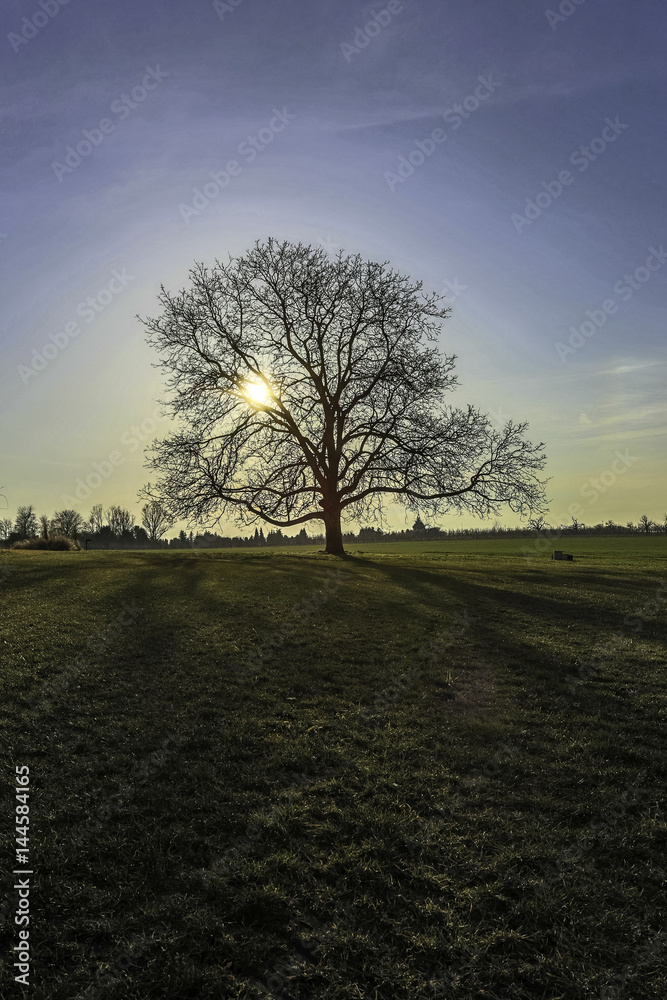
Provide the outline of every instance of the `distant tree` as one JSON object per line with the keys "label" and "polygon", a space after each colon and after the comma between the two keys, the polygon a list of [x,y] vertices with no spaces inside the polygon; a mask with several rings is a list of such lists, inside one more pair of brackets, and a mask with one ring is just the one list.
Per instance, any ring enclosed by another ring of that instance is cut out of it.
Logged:
{"label": "distant tree", "polygon": [[50,521],[47,515],[44,514],[39,517],[40,533],[40,537],[45,540],[48,540],[49,536],[49,532],[51,527]]}
{"label": "distant tree", "polygon": [[38,524],[33,505],[18,507],[14,528],[14,532],[18,535],[20,540],[36,537],[38,529]]}
{"label": "distant tree", "polygon": [[149,535],[143,526],[135,525],[132,532],[135,542],[140,545],[147,543],[151,540]]}
{"label": "distant tree", "polygon": [[655,523],[645,514],[640,517],[639,524],[639,528],[646,534],[650,533]]}
{"label": "distant tree", "polygon": [[179,533],[178,542],[182,547],[186,547],[188,543],[187,533],[182,529]]}
{"label": "distant tree", "polygon": [[632,521],[626,523],[626,529],[631,533],[635,533],[638,529],[634,524]]}
{"label": "distant tree", "polygon": [[95,534],[99,533],[104,524],[103,508],[102,504],[97,504],[92,507],[88,522],[92,533]]}
{"label": "distant tree", "polygon": [[448,313],[443,296],[423,294],[421,285],[379,263],[340,253],[332,261],[323,249],[269,239],[228,264],[198,265],[190,272],[191,288],[172,294],[161,288],[162,316],[144,321],[174,395],[168,405],[185,426],[173,436],[154,442],[149,466],[158,476],[157,484],[145,486],[142,496],[164,502],[173,516],[218,522],[225,513],[248,525],[261,519],[281,529],[319,520],[325,524],[327,553],[344,555],[341,518],[380,518],[384,504],[392,499],[414,512],[443,513],[453,509],[486,516],[505,504],[519,514],[544,510],[544,483],[536,476],[546,462],[542,446],[524,440],[525,423],[508,422],[500,431],[476,407],[456,408],[446,405],[447,394],[457,388],[453,356],[443,356],[435,344]]}
{"label": "distant tree", "polygon": [[55,513],[51,523],[51,530],[53,534],[64,535],[71,538],[76,538],[81,530],[83,529],[84,523],[82,516],[76,511],[72,509],[64,509]]}
{"label": "distant tree", "polygon": [[572,529],[575,533],[584,527],[583,523],[578,521],[573,515],[572,518]]}
{"label": "distant tree", "polygon": [[12,523],[10,519],[2,519],[0,522],[0,540],[7,540],[12,532]]}
{"label": "distant tree", "polygon": [[418,535],[424,535],[426,532],[426,526],[418,516],[413,524],[412,529],[413,532]]}
{"label": "distant tree", "polygon": [[533,530],[539,533],[549,526],[544,517],[541,515],[536,518],[532,518],[528,520],[528,526]]}
{"label": "distant tree", "polygon": [[158,501],[150,501],[142,507],[142,525],[151,541],[157,541],[173,526],[173,521],[162,504]]}
{"label": "distant tree", "polygon": [[130,511],[117,505],[112,505],[107,511],[108,523],[113,535],[120,536],[131,531],[134,520],[133,516]]}

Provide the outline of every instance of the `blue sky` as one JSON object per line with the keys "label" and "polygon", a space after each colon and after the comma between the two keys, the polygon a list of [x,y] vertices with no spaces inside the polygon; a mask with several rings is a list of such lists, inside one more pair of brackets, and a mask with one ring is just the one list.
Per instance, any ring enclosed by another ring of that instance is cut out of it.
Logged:
{"label": "blue sky", "polygon": [[[497,419],[529,420],[529,437],[547,445],[551,523],[565,522],[574,503],[587,523],[663,518],[665,431],[664,307],[667,287],[664,96],[665,10],[649,0],[498,4],[495,0],[392,0],[390,5],[332,1],[131,2],[10,0],[3,5],[0,251],[2,286],[0,409],[3,430],[1,482],[11,516],[19,504],[33,503],[41,514],[69,505],[80,480],[101,480],[77,506],[85,516],[93,503],[122,503],[138,513],[137,491],[148,478],[141,449],[169,426],[154,418],[162,384],[136,314],[155,314],[159,287],[182,288],[192,263],[245,252],[257,239],[272,235],[385,260],[448,297],[454,313],[442,326],[441,348],[458,356],[459,390],[451,402],[478,404]],[[473,525],[474,519],[450,515],[440,523]],[[391,510],[390,524],[406,526],[401,510]]]}

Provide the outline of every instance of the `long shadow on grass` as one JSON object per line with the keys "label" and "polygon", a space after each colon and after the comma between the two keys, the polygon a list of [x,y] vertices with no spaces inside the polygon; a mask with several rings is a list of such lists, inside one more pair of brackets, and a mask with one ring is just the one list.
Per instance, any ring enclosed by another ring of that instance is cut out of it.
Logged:
{"label": "long shadow on grass", "polygon": [[[147,936],[143,954],[158,966],[164,949],[159,933],[176,939],[181,957],[204,955],[209,948],[233,961],[240,975],[263,967],[258,957],[278,939],[287,914],[276,910],[272,940],[253,926],[255,909],[271,904],[270,892],[258,893],[257,904],[241,904],[239,884],[254,879],[251,870],[226,883],[228,896],[197,894],[191,871],[208,866],[212,853],[225,854],[231,836],[242,833],[249,813],[275,798],[276,789],[291,784],[284,768],[295,761],[290,742],[280,737],[281,720],[268,717],[269,702],[250,685],[237,691],[224,674],[231,661],[216,649],[227,628],[238,631],[255,624],[257,633],[279,626],[266,604],[285,607],[324,583],[332,568],[384,575],[406,596],[406,606],[419,605],[418,622],[430,620],[422,609],[467,606],[476,619],[474,642],[524,661],[527,654],[544,665],[544,652],[528,640],[511,640],[502,622],[516,610],[539,626],[542,621],[621,629],[623,614],[553,598],[461,579],[469,570],[439,572],[350,557],[339,564],[314,558],[281,556],[262,562],[276,570],[271,579],[277,598],[267,602],[258,557],[234,558],[246,591],[256,582],[258,601],[246,607],[229,592],[215,590],[216,578],[232,580],[232,566],[186,556],[163,561],[151,554],[134,560],[127,584],[113,577],[112,604],[139,597],[144,612],[115,645],[104,652],[68,705],[50,721],[43,748],[47,756],[40,778],[45,791],[39,802],[41,821],[41,926],[53,929],[39,941],[46,983],[50,967],[72,977],[57,997],[78,995],[72,985],[89,982],[97,962],[123,958],[131,934],[158,935],[155,944]],[[301,757],[301,770],[312,769],[319,779],[350,777],[341,761],[317,745]],[[133,765],[160,748],[163,738],[179,728],[187,738],[165,762],[148,768],[146,781],[131,778]],[[73,847],[72,834],[105,801],[113,806],[92,839]],[[216,925],[214,913],[239,921],[238,942],[230,944],[229,926]],[[285,683],[283,669],[273,671],[269,697]],[[199,906],[209,928],[207,940],[198,939]],[[315,650],[311,648],[301,669],[316,674]],[[244,941],[256,931],[254,952],[243,955]],[[142,970],[141,958],[128,962],[135,980]],[[329,608],[333,617],[346,615],[333,598]],[[130,785],[134,793],[114,797],[123,784]]]}
{"label": "long shadow on grass", "polygon": [[[528,653],[542,668],[541,673],[563,683],[561,675],[571,668],[563,665],[568,653],[562,648],[550,656],[541,642],[538,649],[531,635],[542,636],[545,629],[565,630],[573,628],[589,635],[592,628],[600,635],[599,644],[603,645],[615,633],[634,634],[628,630],[627,618],[635,615],[645,602],[655,595],[655,590],[640,594],[632,588],[633,578],[626,582],[627,604],[622,611],[600,606],[591,599],[596,595],[593,588],[589,588],[590,600],[583,600],[582,590],[573,591],[569,600],[521,590],[506,582],[500,587],[466,579],[471,574],[468,569],[444,569],[439,573],[415,567],[397,566],[381,560],[371,564],[375,571],[388,577],[396,585],[415,595],[426,604],[439,605],[433,591],[447,594],[447,604],[463,603],[476,620],[476,642],[481,642],[484,648],[498,651],[521,662]],[[642,638],[659,646],[667,641],[667,628],[660,622],[651,622],[649,636],[645,629]],[[511,633],[517,631],[518,618],[524,618],[520,632],[527,637],[525,641],[516,641]],[[539,584],[552,583],[550,578],[540,577]],[[351,559],[368,567],[370,561]],[[584,580],[595,581],[595,577],[585,573]],[[570,575],[571,582],[579,582],[578,576]],[[552,669],[558,667],[556,678]]]}
{"label": "long shadow on grass", "polygon": [[[121,942],[146,930],[146,914],[155,909],[155,923],[165,923],[155,897],[173,897],[175,857],[187,855],[189,866],[207,865],[211,841],[234,830],[228,792],[249,778],[248,802],[253,802],[252,781],[264,768],[267,748],[254,747],[244,717],[225,716],[219,692],[211,691],[210,671],[199,669],[201,662],[193,645],[197,631],[197,597],[202,569],[196,560],[151,561],[150,557],[133,560],[126,584],[119,582],[119,573],[105,577],[105,596],[111,608],[140,598],[143,610],[136,620],[95,656],[89,668],[43,718],[35,719],[27,742],[39,790],[40,840],[40,901],[42,934],[37,944],[36,976],[50,984],[54,973],[68,977],[60,996],[74,996],[94,965],[90,944],[101,961]],[[200,716],[212,700],[218,713],[219,725]],[[179,733],[185,741],[174,741],[164,754],[164,739]],[[226,808],[215,805],[215,799],[226,798]]]}

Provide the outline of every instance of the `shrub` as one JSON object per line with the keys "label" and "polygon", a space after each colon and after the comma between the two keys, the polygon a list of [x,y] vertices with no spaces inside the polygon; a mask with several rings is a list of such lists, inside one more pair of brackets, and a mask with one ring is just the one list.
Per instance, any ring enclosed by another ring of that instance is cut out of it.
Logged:
{"label": "shrub", "polygon": [[81,550],[81,546],[78,542],[63,535],[57,535],[48,539],[38,538],[34,538],[16,542],[12,545],[12,549],[47,550],[72,551]]}

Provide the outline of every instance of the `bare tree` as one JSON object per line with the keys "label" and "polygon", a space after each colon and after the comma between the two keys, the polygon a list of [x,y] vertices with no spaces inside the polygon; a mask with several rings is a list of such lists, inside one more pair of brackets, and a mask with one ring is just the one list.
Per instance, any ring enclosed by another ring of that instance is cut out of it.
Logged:
{"label": "bare tree", "polygon": [[117,505],[113,505],[107,509],[108,522],[112,532],[119,537],[125,532],[129,532],[133,528],[134,518],[130,511]]}
{"label": "bare tree", "polygon": [[51,524],[47,515],[44,514],[39,517],[39,523],[41,534],[41,538],[48,541]]}
{"label": "bare tree", "polygon": [[533,518],[528,520],[528,526],[533,530],[538,533],[542,532],[544,529],[550,527],[543,516],[538,516],[537,518]]}
{"label": "bare tree", "polygon": [[2,519],[0,522],[0,540],[7,540],[12,531],[13,524],[10,519]]}
{"label": "bare tree", "polygon": [[103,508],[102,504],[97,504],[92,507],[88,522],[92,533],[95,534],[99,532],[103,526],[104,523]]}
{"label": "bare tree", "polygon": [[38,529],[38,522],[32,505],[20,506],[17,511],[14,530],[22,540],[36,536]]}
{"label": "bare tree", "polygon": [[155,541],[159,540],[173,525],[173,520],[162,505],[157,501],[151,501],[142,507],[142,524],[150,540]]}
{"label": "bare tree", "polygon": [[51,524],[51,530],[53,534],[60,534],[72,538],[76,538],[79,532],[83,529],[84,523],[82,516],[76,511],[72,509],[66,509],[55,512]]}
{"label": "bare tree", "polygon": [[462,409],[445,406],[444,396],[457,387],[454,360],[421,341],[434,341],[449,310],[441,306],[442,296],[422,294],[422,286],[383,265],[340,253],[331,261],[324,250],[270,239],[243,256],[209,269],[199,263],[190,271],[191,287],[176,294],[161,290],[162,316],[142,321],[168,375],[171,414],[186,421],[183,429],[172,437],[154,442],[149,466],[160,476],[155,486],[148,484],[140,495],[161,501],[171,516],[211,524],[230,514],[243,525],[263,520],[283,528],[319,519],[325,523],[327,553],[343,554],[341,518],[378,519],[387,500],[396,499],[412,512],[437,515],[453,509],[485,516],[505,504],[518,513],[545,510],[544,484],[536,475],[544,466],[543,446],[524,441],[525,424],[507,423],[500,432],[472,405]]}
{"label": "bare tree", "polygon": [[644,513],[640,518],[638,525],[640,529],[644,531],[647,535],[650,533],[655,523]]}

